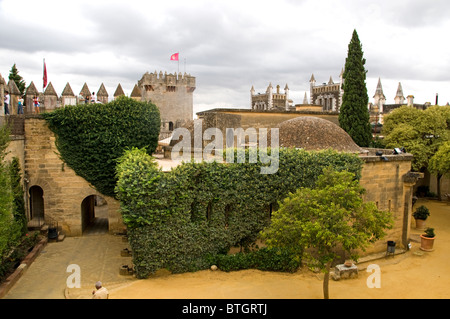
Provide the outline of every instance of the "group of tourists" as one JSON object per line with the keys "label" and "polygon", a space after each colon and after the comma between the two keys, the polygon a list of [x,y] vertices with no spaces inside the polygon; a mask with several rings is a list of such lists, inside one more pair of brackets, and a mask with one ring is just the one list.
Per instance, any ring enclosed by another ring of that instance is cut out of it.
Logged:
{"label": "group of tourists", "polygon": [[80,93],[80,100],[82,100],[84,99],[85,104],[94,103],[102,103],[98,100],[96,100],[95,96],[95,92],[91,92],[93,93],[89,96],[89,95],[84,96],[82,95],[84,94]]}
{"label": "group of tourists", "polygon": [[[10,115],[10,111],[11,101],[10,95],[8,91],[5,91],[4,102],[4,114],[6,115]],[[20,95],[17,101],[17,114],[24,114],[23,108],[24,104],[24,101],[23,96]],[[39,114],[40,112],[39,107],[40,109],[40,102],[39,98],[36,94],[33,98],[33,101],[34,113]]]}

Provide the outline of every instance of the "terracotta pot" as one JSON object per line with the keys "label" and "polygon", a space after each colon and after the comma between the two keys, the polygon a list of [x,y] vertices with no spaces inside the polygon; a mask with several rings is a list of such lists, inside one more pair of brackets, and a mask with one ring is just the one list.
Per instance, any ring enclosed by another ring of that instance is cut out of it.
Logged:
{"label": "terracotta pot", "polygon": [[431,237],[425,237],[424,235],[420,235],[421,239],[421,245],[420,249],[426,251],[433,251],[433,246],[435,237],[429,238]]}
{"label": "terracotta pot", "polygon": [[416,223],[416,229],[425,229],[426,227],[426,220],[419,219],[415,219]]}

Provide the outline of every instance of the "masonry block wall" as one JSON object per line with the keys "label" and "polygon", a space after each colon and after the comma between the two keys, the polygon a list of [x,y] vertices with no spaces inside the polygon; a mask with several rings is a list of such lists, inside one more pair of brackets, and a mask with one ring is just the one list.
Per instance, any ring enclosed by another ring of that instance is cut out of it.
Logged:
{"label": "masonry block wall", "polygon": [[92,195],[99,195],[105,200],[108,206],[109,233],[113,233],[124,229],[119,210],[120,203],[112,197],[105,196],[96,191],[86,180],[79,176],[59,158],[58,151],[55,144],[55,137],[48,127],[46,121],[38,116],[28,116],[25,120],[24,165],[24,177],[29,218],[33,218],[30,208],[30,189],[34,186],[41,187],[43,194],[44,217],[55,220],[67,236],[78,236],[83,234],[83,219],[88,218],[82,214],[82,201]]}
{"label": "masonry block wall", "polygon": [[387,236],[368,249],[367,253],[385,251],[387,247],[387,241],[391,240],[396,242],[397,247],[406,248],[409,238],[409,234],[412,212],[412,203],[413,187],[417,179],[409,180],[406,177],[410,175],[412,155],[408,154],[398,155],[389,155],[385,154],[386,161],[379,156],[360,156],[364,161],[360,183],[366,190],[363,200],[375,202],[377,206],[380,210],[390,211],[393,215],[394,219],[394,225],[392,229],[387,231]]}

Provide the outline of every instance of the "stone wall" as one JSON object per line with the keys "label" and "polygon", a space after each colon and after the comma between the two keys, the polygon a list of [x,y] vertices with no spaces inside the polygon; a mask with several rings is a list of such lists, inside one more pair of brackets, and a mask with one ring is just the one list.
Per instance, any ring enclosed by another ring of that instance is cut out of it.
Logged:
{"label": "stone wall", "polygon": [[30,188],[34,186],[39,186],[43,191],[44,215],[46,219],[49,218],[57,221],[66,236],[77,236],[82,235],[82,204],[83,200],[92,195],[98,195],[104,198],[108,206],[108,212],[109,232],[114,233],[122,230],[123,226],[119,209],[119,202],[113,198],[105,196],[97,192],[86,180],[79,176],[59,158],[57,149],[55,143],[55,137],[48,127],[46,121],[38,116],[34,116],[30,115],[25,117],[24,162],[24,177],[27,200],[27,212],[29,218],[34,216],[30,216]]}
{"label": "stone wall", "polygon": [[411,154],[394,155],[384,153],[383,158],[380,156],[360,156],[365,161],[362,171],[361,184],[366,190],[363,200],[375,202],[379,209],[389,211],[393,214],[394,220],[394,225],[392,229],[387,232],[387,236],[371,247],[366,253],[385,251],[387,247],[387,241],[396,241],[397,247],[406,249],[408,244],[412,213],[412,203],[413,189],[414,185],[421,176],[410,172],[412,156]]}
{"label": "stone wall", "polygon": [[214,109],[212,110],[197,113],[198,118],[203,120],[206,127],[216,127],[220,129],[224,132],[226,128],[236,128],[240,127],[244,129],[251,128],[265,128],[269,129],[275,127],[282,122],[301,116],[312,116],[322,118],[330,121],[339,126],[338,113],[328,112],[300,111],[261,111],[246,109]]}

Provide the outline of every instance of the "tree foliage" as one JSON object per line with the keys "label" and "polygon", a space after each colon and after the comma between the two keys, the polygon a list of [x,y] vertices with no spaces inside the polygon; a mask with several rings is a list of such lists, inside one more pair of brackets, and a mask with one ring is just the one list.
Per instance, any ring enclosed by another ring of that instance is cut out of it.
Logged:
{"label": "tree foliage", "polygon": [[437,185],[438,199],[441,200],[441,189],[440,185],[442,176],[449,175],[450,173],[450,142],[446,141],[440,146],[438,150],[431,158],[429,162],[428,170],[433,174],[437,174]]}
{"label": "tree foliage", "polygon": [[101,193],[108,196],[114,196],[114,188],[116,184],[115,169],[117,159],[122,156],[125,150],[134,147],[145,148],[150,155],[157,147],[160,125],[160,116],[158,108],[150,102],[141,102],[122,96],[109,103],[105,104],[82,104],[75,106],[67,106],[50,113],[42,114],[48,123],[50,128],[56,135],[56,145],[62,159],[80,176],[87,180]]}
{"label": "tree foliage", "polygon": [[362,196],[364,190],[352,173],[344,171],[340,172],[334,171],[330,168],[326,168],[318,178],[315,188],[302,187],[292,193],[280,203],[280,209],[273,213],[270,226],[261,233],[268,247],[285,248],[297,252],[303,260],[313,267],[321,269],[325,273],[324,286],[324,297],[328,299],[328,282],[330,266],[335,259],[339,257],[338,251],[342,250],[349,254],[351,258],[357,260],[358,256],[355,250],[360,249],[364,250],[367,246],[385,235],[384,229],[392,227],[392,218],[388,212],[379,211],[374,203],[363,201]]}
{"label": "tree foliage", "polygon": [[372,140],[372,136],[368,108],[368,95],[365,81],[366,79],[365,60],[363,56],[362,46],[357,33],[355,29],[348,47],[348,55],[346,59],[343,77],[343,89],[342,106],[340,107],[339,120],[340,127],[346,131],[359,146],[368,147]]}
{"label": "tree foliage", "polygon": [[11,185],[11,180],[8,166],[4,161],[9,140],[9,129],[4,125],[0,127],[0,266],[3,261],[4,256],[8,254],[12,247],[16,245],[22,233],[23,225],[22,223],[18,223],[14,218],[14,194]]}
{"label": "tree foliage", "polygon": [[387,148],[404,147],[406,151],[414,155],[412,163],[412,168],[417,171],[422,171],[427,168],[430,160],[444,142],[449,140],[450,136],[450,108],[443,106],[433,106],[425,110],[421,110],[411,107],[405,105],[392,111],[391,113],[385,116],[382,133],[385,137],[384,141]]}
{"label": "tree foliage", "polygon": [[357,155],[339,153],[330,150],[317,152],[291,149],[279,149],[279,168],[276,174],[261,174],[261,161],[249,163],[250,150],[246,150],[246,161],[242,163],[219,163],[215,162],[183,163],[169,172],[162,172],[151,157],[142,150],[132,149],[120,158],[117,168],[117,196],[120,201],[122,217],[128,229],[129,241],[133,251],[133,260],[137,276],[143,279],[159,268],[166,268],[174,272],[181,272],[208,268],[212,257],[225,253],[234,245],[246,246],[254,242],[257,238],[260,231],[267,225],[272,210],[276,208],[278,201],[300,187],[314,187],[317,177],[321,174],[324,167],[330,166],[337,170],[348,170],[360,177],[362,162]]}
{"label": "tree foliage", "polygon": [[9,80],[13,80],[16,84],[18,88],[21,93],[21,95],[24,95],[26,86],[26,84],[22,77],[22,76],[19,75],[19,72],[15,64],[12,65],[9,75]]}

